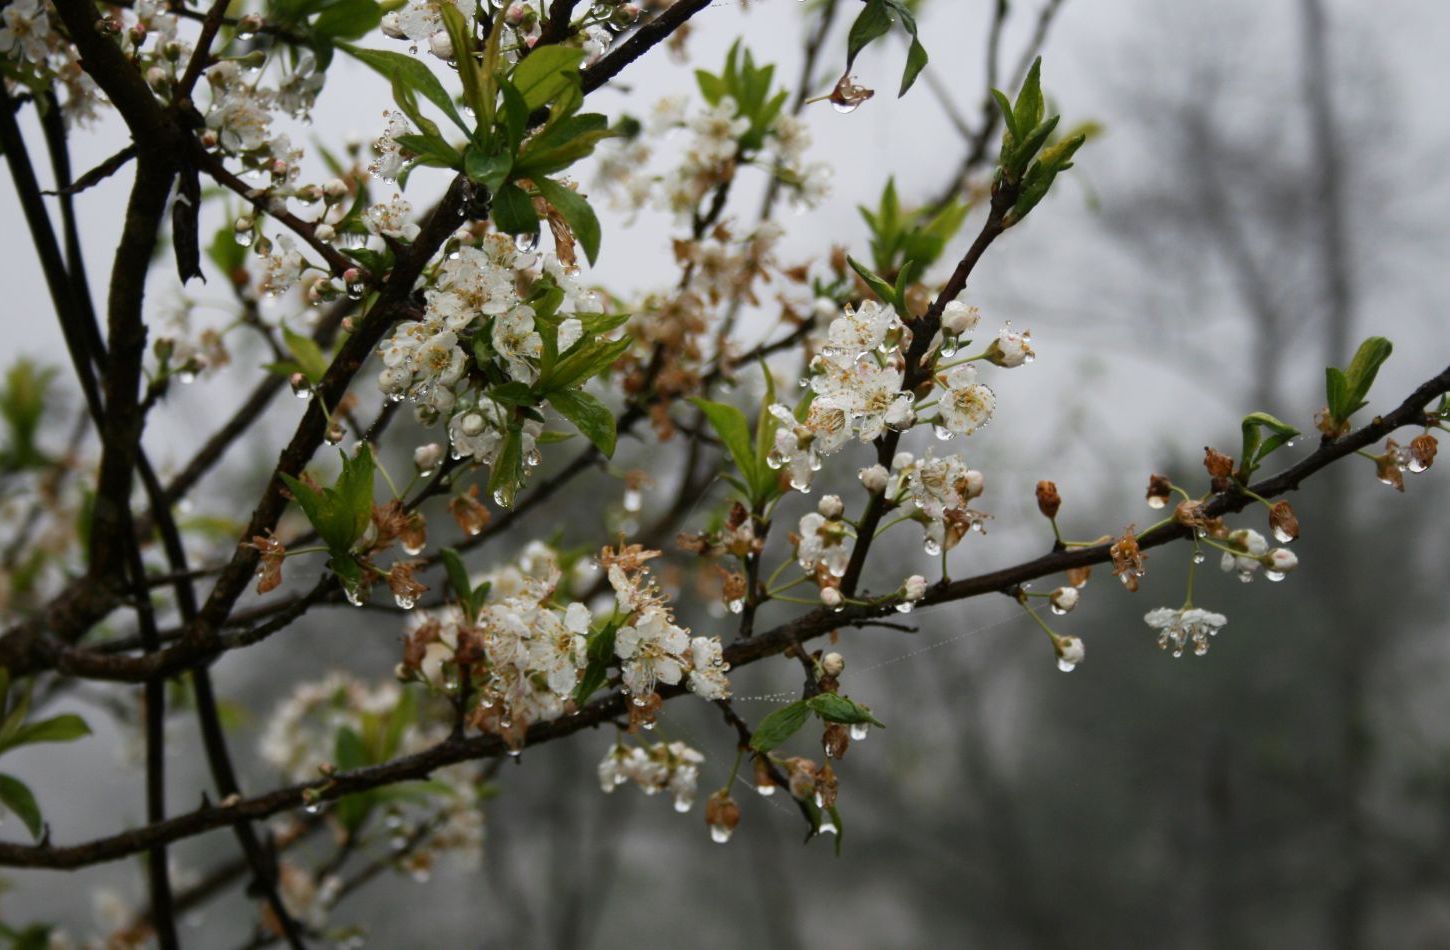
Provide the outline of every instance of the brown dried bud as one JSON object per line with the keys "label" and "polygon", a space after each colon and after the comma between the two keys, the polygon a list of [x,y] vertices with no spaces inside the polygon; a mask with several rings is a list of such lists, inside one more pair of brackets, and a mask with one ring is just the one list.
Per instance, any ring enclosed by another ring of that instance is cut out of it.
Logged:
{"label": "brown dried bud", "polygon": [[1039,510],[1043,516],[1049,519],[1055,518],[1061,506],[1061,498],[1056,485],[1051,481],[1044,480],[1038,482],[1036,486],[1036,497]]}
{"label": "brown dried bud", "polygon": [[387,575],[389,587],[399,607],[405,609],[411,609],[420,595],[428,590],[427,586],[415,579],[414,572],[421,562],[411,561],[400,561],[393,564]]}
{"label": "brown dried bud", "polygon": [[1269,525],[1272,536],[1281,544],[1290,542],[1300,537],[1300,526],[1296,515],[1287,501],[1278,501],[1271,506],[1269,516]]}
{"label": "brown dried bud", "polygon": [[1174,512],[1175,521],[1186,526],[1202,529],[1206,528],[1206,523],[1203,503],[1195,500],[1185,500],[1178,503]]}
{"label": "brown dried bud", "polygon": [[416,629],[404,642],[402,662],[406,670],[416,670],[420,668],[426,656],[428,646],[439,638],[441,631],[441,625],[438,620],[431,618]]}
{"label": "brown dried bud", "polygon": [[746,599],[747,591],[747,581],[744,575],[734,572],[729,572],[722,569],[723,579],[721,598],[726,607],[733,612],[738,612]]}
{"label": "brown dried bud", "polygon": [[1383,483],[1401,492],[1404,492],[1404,479],[1401,465],[1404,452],[1392,438],[1386,441],[1386,450],[1383,455],[1375,457],[1377,478]]}
{"label": "brown dried bud", "polygon": [[[653,724],[663,701],[660,695],[655,691],[644,697],[634,697],[629,704],[629,732],[635,734],[647,725]],[[635,700],[641,701],[636,704]]]}
{"label": "brown dried bud", "polygon": [[715,841],[722,843],[728,840],[731,834],[740,822],[740,809],[727,790],[721,789],[710,796],[706,803],[705,820]]}
{"label": "brown dried bud", "polygon": [[1084,588],[1090,577],[1091,573],[1091,566],[1084,566],[1070,569],[1066,572],[1067,581],[1074,587],[1079,589]]}
{"label": "brown dried bud", "polygon": [[829,723],[823,732],[822,743],[826,757],[837,759],[843,758],[850,744],[849,728],[839,723]]}
{"label": "brown dried bud", "polygon": [[1218,492],[1226,490],[1229,486],[1234,466],[1234,462],[1232,458],[1210,447],[1205,447],[1204,465],[1212,479],[1211,484],[1213,491]]}
{"label": "brown dried bud", "polygon": [[818,766],[812,761],[803,757],[793,757],[784,762],[787,772],[790,792],[796,799],[805,799],[814,794],[816,786],[816,777]]}
{"label": "brown dried bud", "polygon": [[1431,433],[1425,433],[1412,440],[1409,447],[1410,457],[1408,467],[1411,472],[1418,473],[1426,470],[1431,467],[1437,452],[1437,441]]}
{"label": "brown dried bud", "polygon": [[764,755],[756,755],[753,759],[754,785],[757,791],[764,795],[773,794],[776,784],[769,761]]}
{"label": "brown dried bud", "polygon": [[1155,509],[1160,509],[1165,507],[1171,498],[1173,490],[1171,481],[1166,476],[1159,474],[1152,474],[1150,478],[1146,494],[1146,498],[1148,506]]}
{"label": "brown dried bud", "polygon": [[282,579],[282,568],[286,554],[286,546],[272,536],[254,536],[250,545],[259,551],[261,556],[258,572],[257,594],[265,594],[279,586]]}
{"label": "brown dried bud", "polygon": [[414,511],[402,525],[399,532],[399,539],[405,552],[411,555],[415,555],[421,553],[427,545],[427,525],[426,520],[421,513]]}
{"label": "brown dried bud", "polygon": [[1317,429],[1326,437],[1332,439],[1337,438],[1347,433],[1351,429],[1348,419],[1335,421],[1326,406],[1315,412],[1314,422]]}
{"label": "brown dried bud", "polygon": [[482,532],[491,521],[492,517],[485,505],[478,499],[479,490],[477,485],[471,485],[467,493],[454,496],[449,503],[449,511],[466,535],[475,536]]}
{"label": "brown dried bud", "polygon": [[1145,557],[1140,551],[1135,535],[1134,525],[1129,525],[1125,530],[1125,534],[1110,547],[1110,553],[1114,566],[1114,571],[1129,592],[1137,592],[1141,577],[1147,572],[1143,565]]}
{"label": "brown dried bud", "polygon": [[838,779],[830,763],[825,763],[817,772],[815,784],[815,793],[817,797],[817,804],[823,809],[827,809],[835,805],[838,789]]}

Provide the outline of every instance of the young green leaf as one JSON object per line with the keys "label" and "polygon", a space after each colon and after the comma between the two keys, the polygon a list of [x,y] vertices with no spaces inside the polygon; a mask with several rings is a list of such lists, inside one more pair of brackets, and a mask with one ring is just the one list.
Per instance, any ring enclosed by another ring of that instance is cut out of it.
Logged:
{"label": "young green leaf", "polygon": [[867,284],[870,288],[885,304],[894,308],[898,305],[894,287],[882,278],[853,258],[848,257],[848,262],[853,269]]}
{"label": "young green leaf", "polygon": [[884,729],[885,725],[875,718],[868,708],[848,698],[835,693],[820,693],[806,701],[810,709],[827,721],[846,724],[868,724]]}
{"label": "young green leaf", "polygon": [[511,77],[511,82],[521,94],[530,111],[546,105],[569,87],[579,83],[579,67],[585,55],[582,49],[557,45],[551,45],[535,49],[517,65]]}
{"label": "young green leaf", "polygon": [[[1242,424],[1242,442],[1239,477],[1246,481],[1267,456],[1297,436],[1300,431],[1265,412],[1256,412],[1244,417]],[[1269,434],[1268,438],[1263,437],[1266,430]]]}
{"label": "young green leaf", "polygon": [[697,397],[689,400],[703,412],[749,485],[755,485],[757,465],[764,461],[755,457],[748,421],[742,411],[733,405],[709,401]]}
{"label": "young green leaf", "polygon": [[589,636],[586,648],[587,665],[583,676],[576,688],[574,697],[575,703],[581,705],[606,682],[608,665],[613,661],[617,626],[610,624]]}
{"label": "young green leaf", "polygon": [[546,201],[558,211],[584,250],[590,265],[595,264],[600,249],[601,229],[598,219],[585,197],[558,182],[543,177],[534,179],[535,186]]}
{"label": "young green leaf", "polygon": [[565,389],[551,392],[548,398],[551,405],[562,415],[576,426],[582,434],[592,442],[607,459],[613,456],[616,440],[616,424],[614,415],[603,403],[593,396],[580,390]]}
{"label": "young green leaf", "polygon": [[347,43],[337,43],[339,47],[392,82],[400,84],[419,93],[439,107],[463,132],[468,133],[472,130],[464,122],[453,102],[452,98],[440,81],[418,57],[395,52],[360,48]]}
{"label": "young green leaf", "polygon": [[539,232],[540,223],[532,200],[524,190],[511,182],[502,186],[495,192],[491,212],[495,224],[502,233],[517,235],[530,235]]}
{"label": "young green leaf", "polygon": [[34,796],[26,785],[12,776],[0,774],[0,804],[20,818],[35,839],[40,840],[44,830],[44,823]]}
{"label": "young green leaf", "polygon": [[770,714],[760,722],[750,740],[750,746],[755,752],[765,753],[774,749],[786,741],[805,724],[809,717],[811,710],[806,701],[796,701]]}
{"label": "young green leaf", "polygon": [[282,327],[284,341],[296,364],[307,379],[314,384],[320,383],[327,370],[329,364],[319,345],[310,337],[294,332],[284,323]]}
{"label": "young green leaf", "polygon": [[53,743],[70,742],[81,738],[91,733],[88,725],[82,717],[74,714],[62,714],[42,721],[21,725],[12,732],[0,737],[0,752],[19,746],[40,743]]}
{"label": "young green leaf", "polygon": [[866,0],[865,6],[852,24],[848,36],[846,69],[848,73],[860,52],[869,44],[887,33],[892,25],[891,14],[885,0]]}

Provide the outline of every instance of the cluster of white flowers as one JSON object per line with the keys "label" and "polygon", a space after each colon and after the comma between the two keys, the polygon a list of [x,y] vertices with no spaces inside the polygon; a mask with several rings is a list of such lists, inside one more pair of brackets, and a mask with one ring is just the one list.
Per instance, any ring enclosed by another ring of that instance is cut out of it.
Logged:
{"label": "cluster of white flowers", "polygon": [[1298,566],[1298,556],[1286,548],[1269,549],[1267,541],[1258,531],[1251,529],[1240,529],[1231,533],[1226,541],[1237,553],[1223,552],[1220,563],[1223,572],[1236,572],[1239,579],[1245,583],[1251,582],[1260,568],[1265,568],[1265,577],[1272,581],[1279,581]]}
{"label": "cluster of white flowers", "polygon": [[[764,167],[774,167],[791,201],[801,208],[817,208],[831,193],[832,168],[826,163],[804,160],[812,139],[807,125],[796,116],[781,112],[765,131],[762,151],[742,151],[741,140],[752,126],[733,97],[726,95],[692,114],[684,97],[671,97],[658,101],[642,134],[600,150],[599,180],[616,207],[636,210],[651,204],[675,215],[681,222],[690,220],[707,194],[733,177],[740,162],[760,163]],[[648,164],[653,152],[645,137],[662,137],[680,130],[690,136],[678,153],[683,155],[679,165],[665,174],[650,173]]]}
{"label": "cluster of white flowers", "polygon": [[[74,124],[87,123],[97,117],[97,105],[103,101],[93,80],[81,68],[78,52],[61,31],[55,28],[58,16],[47,0],[13,0],[0,11],[0,55],[25,69],[59,82],[66,92],[62,105],[67,122]],[[154,0],[138,0],[131,13],[135,18],[128,26],[124,20],[125,12],[117,10],[109,16],[118,42],[128,53],[139,58],[140,48],[149,36],[157,39],[147,60],[166,60],[154,53],[168,47],[184,62],[190,55],[189,47],[175,40],[176,18],[165,11],[165,5]]]}
{"label": "cluster of white flowers", "polygon": [[[274,710],[259,740],[259,751],[263,759],[283,773],[289,780],[299,782],[318,777],[318,767],[331,761],[335,748],[335,736],[342,727],[362,732],[364,716],[386,717],[398,709],[403,694],[397,682],[369,684],[343,673],[332,673],[322,680],[301,684]],[[408,725],[400,743],[403,748],[422,748],[422,736],[416,726]]]}
{"label": "cluster of white flowers", "polygon": [[645,561],[659,553],[626,547],[618,555],[607,551],[602,559],[607,563],[609,580],[616,594],[616,613],[624,619],[615,636],[615,654],[620,664],[622,682],[636,707],[648,708],[655,693],[656,684],[678,685],[683,679],[690,690],[706,700],[726,699],[731,692],[719,637],[692,637],[688,629],[678,626],[651,576]]}
{"label": "cluster of white flowers", "polygon": [[682,813],[689,811],[696,797],[699,766],[705,760],[703,755],[683,742],[655,743],[647,747],[616,744],[611,747],[598,765],[598,775],[601,787],[608,794],[626,782],[635,782],[647,796],[666,791],[673,795],[675,810]]}
{"label": "cluster of white flowers", "polygon": [[[411,41],[414,54],[418,51],[418,44],[424,43],[431,54],[443,60],[454,59],[452,41],[444,27],[442,10],[446,5],[455,7],[464,13],[471,13],[471,7],[466,8],[454,0],[409,0],[400,7],[383,15],[380,25],[382,32],[391,38]],[[496,10],[500,21],[512,34],[503,37],[500,44],[501,55],[508,61],[516,59],[520,52],[533,47],[541,36],[542,20],[538,11],[530,4],[516,0],[506,3],[491,3],[491,9]],[[609,45],[613,35],[598,22],[587,22],[582,25],[580,40],[587,62],[595,61]],[[638,17],[639,9],[635,4],[623,4],[619,9],[626,22]]]}
{"label": "cluster of white flowers", "polygon": [[[597,296],[580,285],[575,277],[552,256],[545,256],[538,268],[539,255],[519,251],[514,241],[503,235],[489,234],[479,239],[461,231],[459,247],[437,268],[425,296],[426,305],[422,319],[400,324],[379,347],[383,367],[377,381],[389,400],[412,399],[425,425],[446,414],[452,456],[492,464],[514,414],[472,387],[468,378],[470,342],[483,342],[511,379],[531,384],[536,378],[544,344],[537,327],[535,311],[520,298],[519,285],[547,278],[563,291],[566,312],[557,327],[558,350],[564,352],[582,336],[582,323],[576,314],[592,312],[600,306]],[[526,419],[521,422],[524,462],[532,467],[539,460],[535,442],[543,426],[537,420]]]}
{"label": "cluster of white flowers", "polygon": [[1150,627],[1159,631],[1158,644],[1162,649],[1171,649],[1173,657],[1180,657],[1190,645],[1195,655],[1203,655],[1209,650],[1209,642],[1227,622],[1227,618],[1221,614],[1197,608],[1187,607],[1176,609],[1163,607],[1154,609],[1145,615],[1145,621]]}

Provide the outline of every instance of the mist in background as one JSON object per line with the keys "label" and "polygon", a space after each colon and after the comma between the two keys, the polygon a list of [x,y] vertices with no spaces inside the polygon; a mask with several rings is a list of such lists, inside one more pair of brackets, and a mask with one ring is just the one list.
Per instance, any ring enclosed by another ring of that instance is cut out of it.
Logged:
{"label": "mist in background", "polygon": [[[768,799],[737,786],[744,821],[728,847],[712,844],[701,819],[627,787],[601,795],[593,769],[614,738],[604,730],[529,750],[498,773],[481,870],[436,869],[426,884],[386,873],[339,907],[332,920],[366,926],[372,946],[612,947],[659,939],[701,947],[929,946],[1411,947],[1450,944],[1450,674],[1444,472],[1410,477],[1405,497],[1376,482],[1368,461],[1351,459],[1291,499],[1304,526],[1299,570],[1279,585],[1201,570],[1194,600],[1230,618],[1208,655],[1175,660],[1158,649],[1142,614],[1181,602],[1191,552],[1181,545],[1150,551],[1144,589],[1130,596],[1101,568],[1059,630],[1085,639],[1088,660],[1069,676],[1057,671],[1048,640],[1008,597],[981,598],[899,618],[916,630],[841,630],[845,690],[887,722],[840,762],[843,856],[828,837],[802,846],[803,824],[783,793]],[[1041,208],[991,248],[968,288],[988,324],[1032,328],[1037,362],[991,379],[999,400],[993,425],[957,445],[986,476],[990,529],[952,551],[951,574],[961,578],[1046,551],[1052,538],[1032,499],[1039,478],[1060,484],[1064,536],[1084,539],[1157,520],[1142,498],[1150,471],[1199,487],[1204,444],[1236,452],[1240,417],[1261,409],[1310,431],[1326,363],[1345,364],[1361,338],[1379,333],[1397,343],[1365,413],[1388,408],[1448,361],[1441,300],[1450,292],[1450,194],[1438,166],[1450,133],[1443,97],[1450,6],[1423,1],[1158,4],[1144,0],[1066,0],[1044,47],[1044,87],[1067,123],[1091,119],[1104,125]],[[894,40],[871,47],[856,71],[880,95],[849,116],[811,106],[812,157],[835,165],[835,197],[815,213],[785,217],[784,261],[821,257],[832,242],[862,251],[867,235],[854,206],[873,203],[892,174],[906,202],[925,202],[949,182],[966,146],[931,87],[890,102],[904,51]],[[337,668],[382,679],[397,661],[397,623],[343,607],[315,611],[288,631],[215,666],[216,686],[242,719],[234,744],[249,792],[276,783],[252,753],[268,709],[295,684]],[[85,712],[98,734],[67,750],[21,749],[6,764],[35,788],[59,842],[69,843],[143,822],[138,754],[90,691],[60,700]],[[798,74],[803,17],[796,2],[713,5],[693,20],[690,67],[716,68],[737,36],[784,78]],[[980,120],[989,3],[934,2],[921,15],[932,80],[971,124]],[[140,861],[73,873],[8,873],[0,914],[91,930],[90,893],[106,887],[144,904]],[[153,458],[179,461],[249,383],[262,354],[240,351],[231,370],[173,394],[146,432]],[[61,364],[65,357],[28,239],[18,226],[4,230],[8,353]],[[621,293],[670,284],[669,219],[646,211],[633,221],[610,216],[596,280]],[[191,498],[195,513],[228,513],[256,491],[302,407],[279,399],[252,442],[241,444]],[[296,142],[375,136],[390,100],[383,84],[351,62],[338,61],[313,126],[294,131]],[[592,543],[618,524],[619,481],[595,476],[530,517],[523,536]],[[706,753],[701,798],[727,778],[735,741],[712,707],[669,705],[653,738],[682,739]],[[643,116],[658,97],[694,89],[688,68],[658,54],[633,65],[595,107]],[[130,177],[125,171],[79,201],[94,288],[101,289]],[[796,663],[777,659],[733,674],[737,710],[756,723],[799,683]],[[208,784],[193,721],[179,712],[171,726],[170,809],[188,809]],[[232,948],[254,908],[235,889],[182,929],[188,946]],[[883,538],[867,588],[886,589],[933,566],[911,525]],[[173,849],[179,866],[203,871],[235,857],[225,829]],[[1008,19],[1002,68],[1014,66],[1041,7],[1021,0]],[[76,168],[86,169],[125,144],[115,124],[77,138]],[[727,629],[717,607],[684,590],[681,617],[704,634]],[[179,293],[166,267],[156,267],[147,306],[159,315]],[[733,217],[752,221],[763,185],[749,169]],[[836,485],[851,505],[860,449],[836,460]],[[649,445],[623,440],[616,468],[654,467]],[[717,484],[681,527],[698,530],[726,495]],[[418,174],[408,196],[420,208],[442,179]],[[747,347],[771,330],[764,310],[741,330]],[[513,542],[489,546],[472,564],[501,564]],[[224,287],[191,287],[192,297],[224,302]],[[964,226],[953,261],[980,225],[980,211]],[[1265,529],[1262,512],[1249,510],[1232,524]],[[845,49],[842,25],[825,60],[835,65]],[[665,482],[641,520],[669,503]],[[0,212],[20,220],[8,188]],[[789,616],[776,604],[759,623]]]}

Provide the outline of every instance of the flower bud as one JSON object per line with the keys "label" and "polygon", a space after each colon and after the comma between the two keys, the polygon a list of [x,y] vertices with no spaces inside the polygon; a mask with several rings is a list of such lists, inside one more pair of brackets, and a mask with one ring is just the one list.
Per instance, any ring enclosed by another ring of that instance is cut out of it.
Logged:
{"label": "flower bud", "polygon": [[1064,615],[1074,609],[1080,598],[1079,590],[1073,586],[1065,586],[1055,589],[1049,596],[1052,612],[1059,615]]}
{"label": "flower bud", "polygon": [[416,468],[421,472],[430,472],[437,468],[442,459],[444,450],[440,443],[429,443],[416,448],[413,457]]}
{"label": "flower bud", "polygon": [[818,503],[818,512],[824,517],[831,520],[838,520],[844,512],[844,505],[842,500],[838,495],[830,494],[822,497]]}
{"label": "flower bud", "polygon": [[820,595],[820,600],[826,606],[834,609],[842,605],[843,601],[843,597],[839,589],[832,587],[821,588]]}
{"label": "flower bud", "polygon": [[995,365],[1005,368],[1013,368],[1030,362],[1036,357],[1031,345],[1031,335],[1029,330],[1018,333],[1012,331],[1009,325],[1000,332],[997,338],[990,344],[986,353],[986,358]]}
{"label": "flower bud", "polygon": [[713,794],[707,801],[705,812],[705,819],[711,833],[712,840],[718,843],[724,843],[728,841],[740,820],[740,810],[738,805],[730,796],[728,790],[722,789]]}
{"label": "flower bud", "polygon": [[1061,498],[1055,483],[1044,479],[1036,484],[1036,499],[1040,513],[1045,517],[1051,519],[1055,518],[1061,506]]}
{"label": "flower bud", "polygon": [[1066,574],[1069,585],[1081,590],[1085,586],[1089,579],[1091,574],[1091,566],[1084,566],[1082,567],[1069,569]]}
{"label": "flower bud", "polygon": [[878,494],[885,491],[890,475],[884,466],[878,464],[860,470],[859,479],[864,487],[873,494]]}
{"label": "flower bud", "polygon": [[1268,553],[1266,562],[1267,570],[1281,574],[1285,574],[1295,569],[1298,564],[1297,555],[1291,550],[1284,548],[1276,548]]}
{"label": "flower bud", "polygon": [[837,652],[832,652],[824,655],[821,661],[821,668],[824,674],[831,677],[839,677],[844,670],[845,664],[844,658]]}
{"label": "flower bud", "polygon": [[915,460],[911,452],[902,451],[897,453],[893,458],[891,465],[893,470],[899,470],[911,466]]}
{"label": "flower bud", "polygon": [[346,196],[350,192],[347,185],[341,178],[334,178],[323,184],[323,194],[330,201],[336,201]]}
{"label": "flower bud", "polygon": [[454,55],[453,44],[446,30],[439,30],[430,36],[428,42],[430,52],[438,58],[446,61],[452,59]]}
{"label": "flower bud", "polygon": [[1080,638],[1073,636],[1060,636],[1054,638],[1054,646],[1058,659],[1058,668],[1064,672],[1070,672],[1085,659],[1085,645]]}
{"label": "flower bud", "polygon": [[925,596],[927,585],[925,578],[921,575],[912,575],[905,580],[903,587],[903,599],[910,602],[918,602]]}
{"label": "flower bud", "polygon": [[959,300],[952,300],[946,304],[942,312],[941,325],[943,330],[954,335],[960,335],[974,330],[980,319],[980,313],[978,308],[964,304]]}
{"label": "flower bud", "polygon": [[314,230],[314,236],[319,240],[328,243],[332,242],[336,237],[336,232],[334,227],[325,223],[321,223],[316,226]]}

